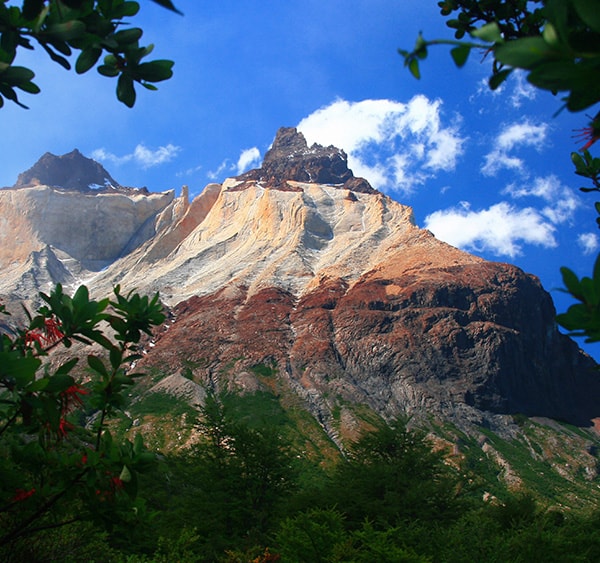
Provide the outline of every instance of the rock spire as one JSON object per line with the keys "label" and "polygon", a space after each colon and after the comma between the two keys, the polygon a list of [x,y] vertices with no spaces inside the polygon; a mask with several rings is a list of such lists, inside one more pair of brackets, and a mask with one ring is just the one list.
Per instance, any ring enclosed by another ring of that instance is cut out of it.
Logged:
{"label": "rock spire", "polygon": [[309,147],[303,134],[295,128],[289,127],[282,127],[278,131],[271,147],[266,153],[261,167],[245,173],[236,178],[245,181],[254,181],[263,183],[266,187],[280,189],[289,189],[286,181],[304,182],[325,185],[332,185],[357,192],[372,193],[376,192],[365,179],[354,177],[352,170],[348,168],[347,156],[344,151],[333,146],[325,147],[316,143]]}

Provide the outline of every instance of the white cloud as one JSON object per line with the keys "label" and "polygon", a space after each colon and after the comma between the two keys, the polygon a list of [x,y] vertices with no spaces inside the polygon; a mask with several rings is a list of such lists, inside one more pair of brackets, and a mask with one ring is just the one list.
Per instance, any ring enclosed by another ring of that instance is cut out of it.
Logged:
{"label": "white cloud", "polygon": [[511,74],[511,79],[514,79],[514,87],[509,97],[512,107],[517,109],[520,108],[524,100],[531,101],[536,98],[537,90],[530,84],[526,80],[523,72],[516,71]]}
{"label": "white cloud", "polygon": [[348,155],[349,166],[356,176],[363,176],[375,187],[383,190],[409,193],[440,170],[448,171],[454,169],[458,158],[462,153],[465,139],[460,135],[458,124],[442,125],[440,100],[431,100],[419,94],[406,103],[383,99],[352,102],[340,99],[316,111],[300,121],[298,128],[305,136],[309,145],[316,143],[326,146],[333,145],[344,150]]}
{"label": "white cloud", "polygon": [[239,175],[253,167],[258,167],[261,163],[261,157],[259,149],[254,147],[241,151],[240,156],[235,164],[229,159],[223,160],[216,170],[207,172],[207,176],[210,180],[217,181],[222,180],[225,175]]}
{"label": "white cloud", "polygon": [[488,251],[494,254],[513,258],[521,253],[522,244],[531,244],[546,247],[556,247],[557,243],[554,237],[555,228],[536,210],[532,208],[517,209],[506,202],[501,202],[483,210],[471,211],[469,203],[463,202],[460,207],[437,211],[426,217],[424,226],[434,233],[437,238],[463,249],[478,252]]}
{"label": "white cloud", "polygon": [[132,161],[144,168],[150,168],[170,161],[174,159],[181,149],[175,145],[169,144],[165,146],[161,146],[153,150],[148,148],[142,144],[138,144],[132,153],[121,156],[114,155],[103,148],[97,149],[92,152],[92,158],[99,161],[107,161],[119,165]]}
{"label": "white cloud", "polygon": [[185,177],[194,175],[200,171],[204,167],[201,165],[197,165],[186,169],[182,171],[177,172],[176,175],[178,177]]}
{"label": "white cloud", "polygon": [[[494,98],[494,104],[497,105],[499,100],[504,100],[513,108],[520,109],[524,101],[532,101],[536,98],[537,90],[530,84],[526,80],[524,72],[517,71],[512,73],[508,80],[504,82],[495,90],[491,90],[489,86],[489,77],[485,75],[477,84],[477,88],[475,94],[470,96],[469,101],[474,102],[478,97],[483,96]],[[479,113],[485,113],[483,105]]]}
{"label": "white cloud", "polygon": [[237,173],[238,175],[254,167],[260,166],[261,162],[261,157],[259,149],[257,147],[253,147],[242,151],[237,163]]}
{"label": "white cloud", "polygon": [[521,147],[531,146],[541,150],[546,139],[548,128],[547,124],[534,125],[527,120],[521,123],[514,123],[504,127],[495,140],[493,148],[486,156],[481,171],[485,176],[494,176],[503,168],[508,168],[523,172],[524,170],[524,162],[519,158],[509,153],[515,149]]}
{"label": "white cloud", "polygon": [[212,180],[218,180],[227,170],[231,170],[233,168],[229,159],[225,159],[218,167],[216,170],[207,172],[207,177]]}
{"label": "white cloud", "polygon": [[540,198],[549,204],[541,210],[541,214],[555,224],[565,223],[572,220],[576,209],[580,206],[580,202],[573,190],[561,184],[559,179],[554,175],[550,175],[546,177],[537,177],[533,181],[523,185],[518,186],[511,184],[503,191],[514,198],[533,197]]}
{"label": "white cloud", "polygon": [[585,255],[588,255],[596,253],[600,247],[600,241],[598,235],[595,233],[587,232],[589,233],[583,233],[578,236],[577,241]]}

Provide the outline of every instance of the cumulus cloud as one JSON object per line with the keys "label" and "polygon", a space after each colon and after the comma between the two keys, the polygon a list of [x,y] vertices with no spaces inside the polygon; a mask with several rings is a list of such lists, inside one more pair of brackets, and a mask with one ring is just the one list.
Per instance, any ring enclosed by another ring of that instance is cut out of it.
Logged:
{"label": "cumulus cloud", "polygon": [[514,123],[504,127],[494,141],[493,148],[485,157],[481,172],[487,176],[495,176],[501,169],[506,168],[522,172],[524,171],[524,161],[511,153],[515,149],[528,146],[540,149],[542,148],[548,132],[548,124],[541,124],[537,125],[527,121],[520,123]]}
{"label": "cumulus cloud", "polygon": [[349,166],[356,176],[363,176],[375,187],[382,190],[409,193],[440,170],[447,171],[453,170],[463,150],[464,139],[460,134],[458,124],[442,124],[441,110],[442,102],[419,95],[414,97],[407,103],[384,99],[351,102],[340,99],[302,119],[297,127],[305,136],[309,145],[316,143],[326,146],[333,145],[344,150],[348,156]]}
{"label": "cumulus cloud", "polygon": [[238,175],[243,173],[251,168],[260,166],[261,162],[261,157],[259,149],[257,147],[253,147],[242,151],[237,163],[237,173]]}
{"label": "cumulus cloud", "polygon": [[577,241],[582,250],[585,255],[590,255],[596,253],[600,247],[600,241],[597,234],[592,232],[583,233],[578,236]]}
{"label": "cumulus cloud", "polygon": [[170,144],[153,149],[148,148],[142,144],[138,144],[135,148],[133,152],[122,156],[118,156],[105,150],[104,148],[97,149],[92,152],[92,158],[99,161],[110,162],[119,165],[130,162],[134,162],[144,168],[150,168],[170,161],[174,159],[180,151],[180,147]]}
{"label": "cumulus cloud", "polygon": [[580,206],[580,201],[573,190],[561,184],[559,179],[554,175],[550,175],[546,177],[537,177],[533,181],[518,186],[514,184],[509,185],[503,192],[515,198],[535,197],[540,198],[548,204],[542,208],[540,212],[544,216],[554,224],[561,224],[572,220],[576,209]]}
{"label": "cumulus cloud", "polygon": [[469,203],[463,202],[460,206],[446,210],[436,211],[425,218],[425,225],[437,238],[463,249],[478,252],[486,251],[501,256],[515,257],[521,254],[523,244],[531,244],[548,248],[558,246],[554,235],[555,229],[535,208],[518,209],[506,202],[501,202],[486,209],[475,211],[471,209]]}
{"label": "cumulus cloud", "polygon": [[212,180],[217,181],[228,175],[239,175],[248,170],[254,167],[259,167],[261,164],[261,157],[259,149],[254,147],[240,151],[240,155],[236,163],[234,163],[229,159],[224,159],[215,170],[207,172],[207,177]]}

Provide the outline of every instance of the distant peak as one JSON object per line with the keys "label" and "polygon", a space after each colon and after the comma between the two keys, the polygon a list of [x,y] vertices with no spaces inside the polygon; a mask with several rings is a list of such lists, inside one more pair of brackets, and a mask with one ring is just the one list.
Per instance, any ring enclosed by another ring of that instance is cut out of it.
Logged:
{"label": "distant peak", "polygon": [[369,184],[366,180],[354,177],[352,170],[348,168],[347,156],[344,151],[333,146],[324,147],[316,143],[309,147],[303,134],[293,127],[282,127],[278,131],[271,147],[266,153],[261,167],[242,174],[238,179],[246,181],[260,181],[267,187],[281,189],[290,189],[286,182],[291,181],[334,185],[360,192],[372,193],[376,191]]}
{"label": "distant peak", "polygon": [[92,159],[85,157],[77,148],[59,157],[47,151],[30,169],[18,175],[17,181],[13,187],[20,188],[38,185],[44,185],[74,191],[88,191],[95,188],[105,188],[122,189],[121,185],[112,178],[102,165]]}

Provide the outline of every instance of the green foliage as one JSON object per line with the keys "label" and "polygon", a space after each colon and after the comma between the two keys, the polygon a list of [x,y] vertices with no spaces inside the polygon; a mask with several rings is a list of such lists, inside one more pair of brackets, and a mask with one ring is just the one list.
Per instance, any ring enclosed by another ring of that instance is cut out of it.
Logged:
{"label": "green foliage", "polygon": [[[19,101],[17,90],[32,94],[40,93],[40,89],[33,81],[35,75],[33,70],[13,64],[19,49],[33,49],[35,44],[41,47],[53,61],[67,70],[71,70],[70,58],[74,53],[78,53],[75,63],[75,73],[82,74],[96,66],[99,73],[108,77],[117,78],[117,99],[132,108],[136,101],[135,82],[150,90],[156,90],[154,83],[169,79],[172,75],[173,62],[167,60],[141,61],[153,51],[153,45],[142,47],[139,43],[144,31],[136,27],[121,29],[125,24],[124,19],[135,16],[139,10],[139,3],[129,0],[24,0],[21,7],[9,5],[8,0],[0,0],[0,108],[6,98],[22,107],[27,107]],[[151,0],[172,11],[178,12],[171,0]],[[104,53],[106,54],[101,64],[97,64]]]}
{"label": "green foliage", "polygon": [[434,452],[422,432],[408,430],[404,421],[398,420],[390,425],[384,425],[374,431],[364,434],[351,448],[347,460],[337,467],[331,488],[334,496],[330,501],[345,515],[351,525],[357,525],[365,518],[379,525],[393,526],[404,520],[418,519],[432,521],[455,518],[460,512],[461,504],[457,494],[457,477],[452,469],[444,463],[443,451]]}
{"label": "green foliage", "polygon": [[596,260],[591,278],[586,276],[580,279],[573,271],[566,267],[560,268],[567,292],[580,302],[570,306],[566,313],[557,315],[557,322],[569,331],[572,336],[586,336],[586,342],[600,342],[600,254]]}
{"label": "green foliage", "polygon": [[[553,430],[544,442],[539,425],[522,418],[522,431],[529,434],[521,440],[502,440],[486,429],[487,441],[532,488],[535,497],[524,492],[511,494],[502,483],[500,466],[483,452],[480,443],[463,435],[459,454],[447,459],[445,452],[433,451],[423,432],[408,429],[403,420],[365,433],[351,448],[346,460],[339,458],[334,467],[321,465],[320,458],[298,462],[299,450],[292,447],[297,419],[287,415],[277,397],[262,392],[250,394],[210,393],[197,422],[203,438],[188,451],[165,457],[162,463],[139,475],[152,518],[116,541],[116,529],[109,535],[112,547],[122,551],[120,561],[131,563],[178,561],[268,562],[275,561],[405,561],[409,562],[522,561],[595,561],[600,547],[599,516],[583,511],[594,503],[594,483],[583,479],[578,489],[552,469],[554,461],[533,456],[529,449],[533,441],[544,449],[558,438]],[[548,510],[547,499],[560,489],[553,502],[558,506],[573,493],[579,497],[572,505],[578,510]],[[577,435],[579,447],[591,439],[591,434],[565,427],[565,435]],[[490,465],[485,484],[472,482],[484,462]],[[492,491],[490,501],[482,501],[482,491]],[[449,426],[446,430],[456,438],[461,433]],[[264,432],[270,424],[278,437]]]}
{"label": "green foliage", "polygon": [[[143,514],[143,505],[138,498],[138,474],[154,462],[154,455],[145,449],[141,435],[137,435],[133,441],[116,442],[106,427],[106,421],[124,402],[124,392],[133,382],[134,374],[129,372],[129,364],[139,357],[135,349],[141,334],[164,320],[157,295],[151,300],[132,293],[124,298],[115,287],[116,301],[90,299],[88,290],[83,285],[70,298],[59,284],[49,295],[40,294],[45,303],[29,321],[28,326],[0,336],[0,463],[0,548],[6,547],[10,550],[24,539],[42,532],[86,520],[110,530],[117,523],[133,523]],[[54,368],[44,359],[57,346],[70,347],[74,341],[99,344],[108,354],[109,362],[96,355],[88,355],[87,362],[92,377],[85,386],[70,374],[78,361],[77,357],[70,358]],[[107,324],[115,338],[115,343],[102,332],[101,323]],[[94,413],[88,424],[82,414]]]}
{"label": "green foliage", "polygon": [[[498,0],[479,2],[468,0],[446,0],[439,3],[442,15],[447,16],[458,10],[458,18],[448,20],[447,25],[455,30],[456,41],[446,40],[426,41],[420,33],[413,51],[399,50],[414,77],[420,77],[419,60],[425,59],[429,45],[444,44],[454,45],[451,54],[455,64],[459,67],[465,64],[472,49],[493,53],[493,65],[490,88],[497,89],[515,68],[527,71],[527,78],[534,86],[554,93],[563,91],[568,93],[564,99],[566,107],[571,111],[581,111],[600,101],[600,29],[598,25],[598,0],[550,0],[531,2],[522,1],[509,3]],[[459,41],[467,34],[481,42],[467,42]],[[530,6],[543,3],[543,7],[530,11]]]}
{"label": "green foliage", "polygon": [[197,414],[194,408],[189,405],[185,400],[164,392],[153,392],[145,394],[140,400],[133,403],[129,408],[132,416],[137,416],[146,414],[150,414],[155,417],[160,417],[168,415],[172,417],[177,417],[186,414],[190,416]]}

